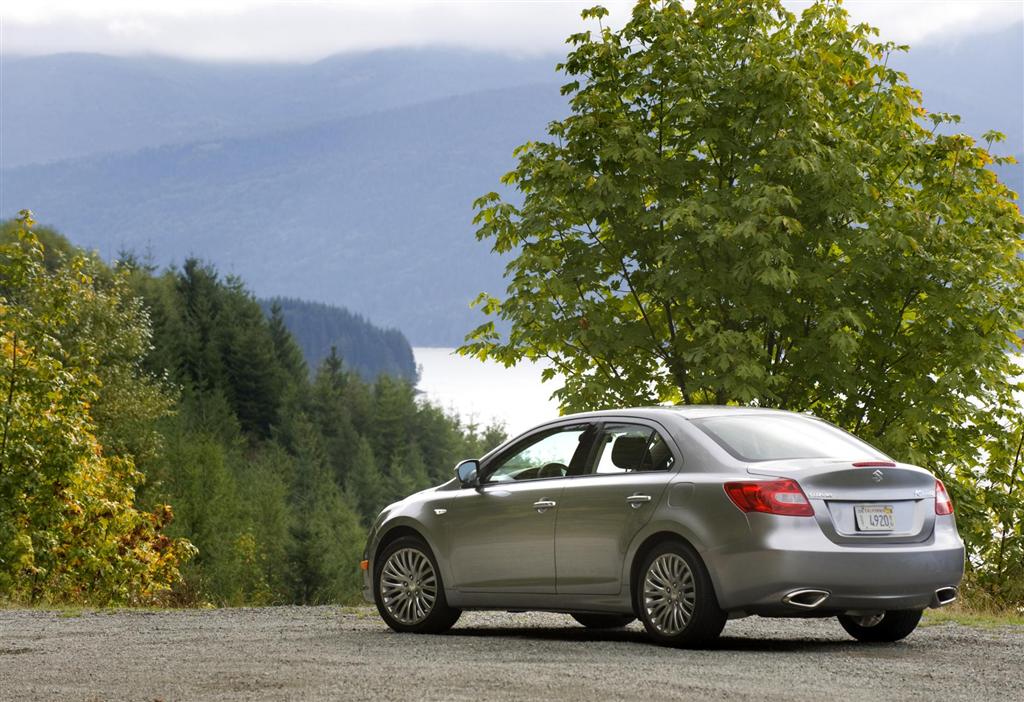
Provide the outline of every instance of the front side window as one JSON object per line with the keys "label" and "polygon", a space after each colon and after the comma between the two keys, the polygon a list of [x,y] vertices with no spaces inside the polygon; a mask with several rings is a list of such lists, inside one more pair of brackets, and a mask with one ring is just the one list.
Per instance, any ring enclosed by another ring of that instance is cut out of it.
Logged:
{"label": "front side window", "polygon": [[539,436],[528,439],[524,444],[514,447],[510,453],[498,458],[496,463],[488,468],[487,482],[503,482],[561,477],[577,471],[585,463],[587,448],[587,425],[576,425],[568,427],[562,427],[547,431]]}
{"label": "front side window", "polygon": [[647,426],[622,424],[605,426],[597,440],[594,474],[615,474],[628,472],[669,470],[674,465],[674,458],[664,438],[655,430]]}
{"label": "front side window", "polygon": [[699,428],[735,458],[750,462],[802,458],[819,458],[889,460],[880,451],[837,427],[817,419],[798,415],[739,414],[737,415],[708,417],[690,420]]}

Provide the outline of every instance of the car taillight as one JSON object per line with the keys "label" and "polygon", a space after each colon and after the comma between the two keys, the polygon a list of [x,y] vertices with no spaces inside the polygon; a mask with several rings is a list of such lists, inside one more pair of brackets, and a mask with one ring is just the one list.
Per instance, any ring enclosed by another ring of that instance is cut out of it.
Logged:
{"label": "car taillight", "polygon": [[953,512],[953,505],[948,493],[943,483],[937,479],[935,489],[935,511],[936,515],[951,515]]}
{"label": "car taillight", "polygon": [[771,481],[727,482],[723,487],[733,503],[744,512],[760,512],[780,515],[797,516],[813,516],[814,511],[806,496],[796,481],[789,478]]}

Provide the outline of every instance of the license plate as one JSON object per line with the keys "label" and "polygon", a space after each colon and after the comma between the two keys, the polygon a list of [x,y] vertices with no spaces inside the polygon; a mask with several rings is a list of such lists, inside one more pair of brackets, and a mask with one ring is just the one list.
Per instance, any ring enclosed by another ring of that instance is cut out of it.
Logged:
{"label": "license plate", "polygon": [[895,529],[895,518],[893,505],[855,505],[855,514],[858,531],[891,531]]}

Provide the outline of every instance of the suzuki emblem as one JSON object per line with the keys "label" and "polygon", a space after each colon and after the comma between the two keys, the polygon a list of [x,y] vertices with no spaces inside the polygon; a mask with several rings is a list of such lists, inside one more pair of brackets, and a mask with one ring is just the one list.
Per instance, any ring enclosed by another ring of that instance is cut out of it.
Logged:
{"label": "suzuki emblem", "polygon": [[883,472],[877,469],[871,473],[872,479],[876,482],[881,482],[884,476]]}

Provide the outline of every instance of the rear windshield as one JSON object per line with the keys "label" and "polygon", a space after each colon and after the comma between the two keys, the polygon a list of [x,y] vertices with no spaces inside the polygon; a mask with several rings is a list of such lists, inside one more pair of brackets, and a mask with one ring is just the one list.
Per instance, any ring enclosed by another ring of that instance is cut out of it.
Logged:
{"label": "rear windshield", "polygon": [[872,459],[889,459],[878,450],[837,427],[817,419],[794,415],[742,414],[738,415],[709,417],[690,420],[734,457],[744,461],[762,461],[803,458]]}

